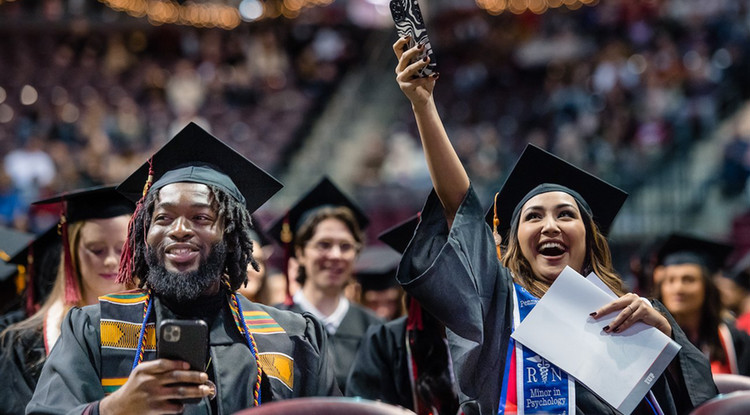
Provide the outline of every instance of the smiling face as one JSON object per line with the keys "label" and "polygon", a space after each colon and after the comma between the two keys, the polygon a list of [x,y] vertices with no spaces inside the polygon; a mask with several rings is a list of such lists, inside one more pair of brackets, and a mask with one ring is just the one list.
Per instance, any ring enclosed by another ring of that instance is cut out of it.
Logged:
{"label": "smiling face", "polygon": [[127,236],[127,231],[130,215],[124,215],[107,219],[95,219],[87,220],[81,227],[77,244],[78,268],[81,276],[82,286],[82,297],[86,304],[95,304],[98,297],[109,293],[116,292],[126,289],[125,285],[115,283],[117,276],[121,252]]}
{"label": "smiling face", "polygon": [[173,183],[165,186],[159,190],[146,240],[149,247],[154,250],[157,258],[168,272],[177,273],[186,273],[198,270],[202,261],[206,261],[213,246],[222,241],[224,230],[210,190],[206,185],[197,183]]}
{"label": "smiling face", "polygon": [[706,289],[704,280],[702,267],[698,265],[686,263],[687,264],[677,264],[664,267],[660,290],[662,301],[672,315],[676,318],[687,318],[700,316],[703,305],[705,301],[705,295]]}
{"label": "smiling face", "polygon": [[305,285],[313,288],[331,293],[340,293],[353,276],[355,260],[359,250],[358,244],[346,224],[338,219],[330,217],[317,224],[312,237],[302,248],[298,247],[296,251],[296,257],[300,266],[304,267],[306,277]]}
{"label": "smiling face", "polygon": [[575,200],[571,195],[563,192],[548,192],[534,196],[523,205],[520,212],[520,220],[517,234],[522,254],[529,263],[535,276],[540,277],[550,282],[554,281],[563,269],[568,266],[581,273],[586,256],[586,232],[581,213]]}

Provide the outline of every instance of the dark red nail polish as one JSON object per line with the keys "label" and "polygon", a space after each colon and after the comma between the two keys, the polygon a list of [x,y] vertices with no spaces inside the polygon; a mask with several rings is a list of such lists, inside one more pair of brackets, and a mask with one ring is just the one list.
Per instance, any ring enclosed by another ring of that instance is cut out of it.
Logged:
{"label": "dark red nail polish", "polygon": [[603,331],[608,332],[610,330],[610,326],[608,325],[604,327],[603,330]]}
{"label": "dark red nail polish", "polygon": [[597,312],[593,312],[589,314],[591,317],[595,317],[597,314]]}

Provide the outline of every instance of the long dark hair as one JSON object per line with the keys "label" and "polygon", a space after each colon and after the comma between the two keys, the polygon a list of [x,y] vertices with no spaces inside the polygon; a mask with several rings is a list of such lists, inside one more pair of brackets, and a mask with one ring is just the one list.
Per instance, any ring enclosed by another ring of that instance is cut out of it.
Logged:
{"label": "long dark hair", "polygon": [[[712,279],[711,271],[705,266],[697,264],[691,264],[699,268],[704,288],[704,301],[700,313],[700,320],[697,339],[690,339],[698,349],[707,349],[711,361],[727,362],[727,357],[721,342],[718,329],[722,321],[722,314],[723,308],[719,291]],[[662,301],[662,292],[661,288],[664,283],[664,277],[658,283],[656,292],[658,300]]]}
{"label": "long dark hair", "polygon": [[[217,215],[223,220],[224,230],[224,241],[227,246],[227,257],[225,261],[224,273],[228,278],[232,292],[236,290],[245,282],[247,277],[246,270],[249,263],[257,270],[259,265],[253,258],[253,246],[250,232],[253,228],[252,220],[248,211],[245,206],[216,186],[207,185],[211,192],[211,204],[217,211]],[[148,248],[145,239],[150,227],[154,209],[158,196],[158,190],[148,193],[144,201],[142,208],[137,211],[129,237],[133,242],[133,276],[139,278],[139,287],[145,286],[148,268],[146,257]]]}
{"label": "long dark hair", "polygon": [[[583,275],[593,272],[614,292],[620,297],[626,292],[621,279],[612,265],[611,253],[606,238],[601,232],[591,216],[576,202],[585,229],[586,239],[586,255],[584,261]],[[540,297],[545,293],[552,283],[535,275],[527,259],[523,256],[518,237],[518,231],[520,222],[520,218],[511,222],[511,228],[509,232],[507,248],[502,259],[503,265],[510,270],[523,286],[533,295]]]}

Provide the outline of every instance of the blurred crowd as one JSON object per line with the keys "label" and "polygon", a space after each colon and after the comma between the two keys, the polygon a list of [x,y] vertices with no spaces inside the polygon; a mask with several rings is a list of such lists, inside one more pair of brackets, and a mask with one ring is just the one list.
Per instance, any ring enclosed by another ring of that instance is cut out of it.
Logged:
{"label": "blurred crowd", "polygon": [[[260,22],[230,31],[172,26],[156,26],[122,15],[109,22],[112,11],[99,5],[88,11],[84,20],[69,15],[79,2],[46,1],[0,4],[0,34],[4,39],[0,52],[0,157],[0,223],[36,231],[48,224],[44,215],[28,215],[28,204],[46,195],[97,184],[116,183],[190,120],[214,133],[270,171],[282,169],[285,158],[335,87],[342,73],[357,56],[356,44],[363,31],[345,22],[337,10],[317,10],[293,21]],[[20,18],[29,20],[26,25],[13,25]]]}
{"label": "blurred crowd", "polygon": [[[7,2],[0,6],[0,34],[6,37],[0,55],[0,222],[37,231],[47,224],[49,215],[28,215],[28,203],[47,194],[102,183],[114,183],[188,121],[196,121],[276,175],[284,172],[291,151],[297,149],[344,74],[365,61],[364,40],[374,31],[351,24],[341,7],[312,8],[293,20],[278,19],[245,24],[231,31],[152,25],[101,6],[72,1]],[[750,94],[745,74],[750,67],[746,38],[749,30],[747,1],[602,1],[594,7],[551,9],[541,15],[504,13],[495,17],[477,8],[440,9],[427,22],[441,75],[435,96],[453,141],[482,200],[489,200],[524,145],[531,141],[631,192],[668,158],[708,134]],[[373,229],[382,230],[396,218],[405,218],[419,207],[421,196],[410,206],[403,198],[430,187],[406,101],[399,100],[398,119],[378,133],[386,139],[373,140],[359,173],[352,176],[361,199],[374,218]],[[745,137],[738,137],[729,153],[722,184],[729,194],[743,188],[749,165],[736,149],[747,148]],[[12,24],[25,18],[33,23]]]}
{"label": "blurred crowd", "polygon": [[[750,31],[747,1],[621,1],[615,0],[572,11],[565,8],[551,9],[542,15],[504,13],[496,17],[480,11],[447,12],[434,16],[428,27],[442,77],[436,87],[436,99],[452,139],[480,195],[489,200],[524,145],[529,141],[548,149],[566,159],[631,191],[644,181],[672,150],[686,148],[712,131],[720,121],[750,95],[750,84],[746,75],[750,62],[747,38]],[[405,107],[403,127],[390,138],[392,150],[383,152],[381,160],[391,160],[403,151],[404,135],[417,137]],[[414,178],[423,184],[424,172],[417,169]],[[390,171],[379,172],[388,187]],[[378,171],[370,168],[369,181]]]}

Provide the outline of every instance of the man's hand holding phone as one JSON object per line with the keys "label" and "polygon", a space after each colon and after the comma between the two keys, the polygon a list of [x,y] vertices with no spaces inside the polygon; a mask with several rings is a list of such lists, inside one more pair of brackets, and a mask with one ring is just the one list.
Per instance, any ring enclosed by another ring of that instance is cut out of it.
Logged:
{"label": "man's hand holding phone", "polygon": [[130,374],[125,384],[119,389],[102,400],[99,407],[101,415],[126,414],[154,414],[179,413],[183,411],[185,405],[181,400],[188,399],[195,399],[199,401],[204,397],[210,396],[216,391],[206,384],[209,376],[204,372],[190,370],[190,365],[186,362],[167,359],[159,359],[139,364]]}
{"label": "man's hand holding phone", "polygon": [[182,412],[185,404],[199,403],[204,397],[214,397],[216,390],[205,372],[208,342],[208,328],[205,322],[198,320],[174,320],[168,319],[160,322],[158,330],[157,360],[144,362],[136,366],[123,386],[100,402],[100,411],[103,415],[114,414],[157,414]]}

